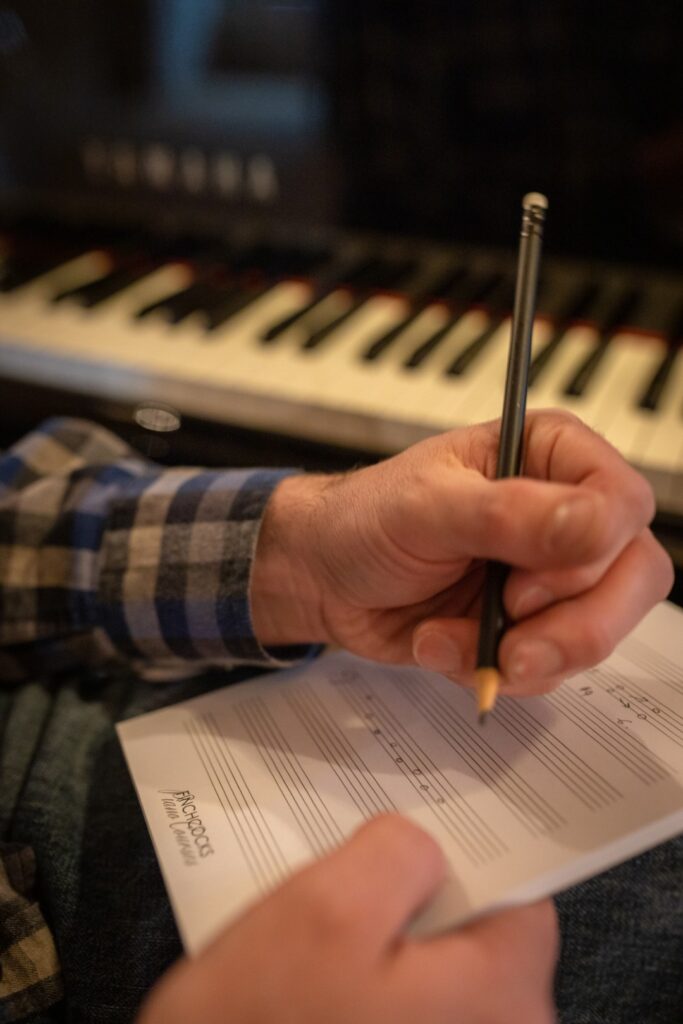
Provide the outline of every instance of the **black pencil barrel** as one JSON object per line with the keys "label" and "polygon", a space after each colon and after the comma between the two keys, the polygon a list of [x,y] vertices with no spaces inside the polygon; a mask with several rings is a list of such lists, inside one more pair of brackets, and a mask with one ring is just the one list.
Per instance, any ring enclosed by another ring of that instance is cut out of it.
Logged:
{"label": "black pencil barrel", "polygon": [[531,209],[524,208],[520,241],[514,304],[504,398],[497,468],[496,475],[500,478],[518,475],[521,469],[523,446],[523,435],[532,334],[536,308],[536,300],[545,209],[534,205]]}
{"label": "black pencil barrel", "polygon": [[[536,299],[543,231],[547,201],[543,196],[533,193],[524,197],[515,294],[496,474],[497,479],[519,475],[522,467],[523,449],[523,436],[532,334],[536,308]],[[497,654],[499,643],[507,624],[503,602],[503,591],[508,572],[508,566],[495,562],[487,564],[484,586],[477,664],[479,668],[497,667]]]}
{"label": "black pencil barrel", "polygon": [[485,571],[484,593],[481,616],[478,647],[477,666],[481,668],[497,667],[497,654],[500,641],[507,625],[503,601],[503,589],[509,570],[508,566],[495,560],[487,563]]}

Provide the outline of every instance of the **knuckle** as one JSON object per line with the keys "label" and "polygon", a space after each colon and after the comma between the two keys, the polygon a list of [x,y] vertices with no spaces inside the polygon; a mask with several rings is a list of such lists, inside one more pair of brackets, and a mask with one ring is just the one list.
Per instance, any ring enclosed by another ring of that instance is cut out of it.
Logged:
{"label": "knuckle", "polygon": [[588,429],[580,417],[570,410],[550,409],[544,412],[544,419],[549,423],[561,427],[571,426],[575,427],[579,427],[583,430]]}
{"label": "knuckle", "polygon": [[591,496],[591,504],[587,507],[582,524],[580,533],[569,539],[575,546],[584,560],[590,561],[603,558],[610,549],[614,541],[614,522],[608,500],[601,492],[595,491]]}
{"label": "knuckle", "polygon": [[590,563],[572,567],[561,572],[558,576],[555,588],[556,599],[561,599],[578,595],[590,590],[601,576],[602,567],[600,563],[590,562]]}

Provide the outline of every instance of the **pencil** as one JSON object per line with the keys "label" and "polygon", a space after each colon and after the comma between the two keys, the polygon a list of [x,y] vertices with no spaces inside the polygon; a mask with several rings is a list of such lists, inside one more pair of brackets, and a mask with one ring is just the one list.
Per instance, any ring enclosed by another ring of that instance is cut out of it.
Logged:
{"label": "pencil", "polygon": [[[523,456],[523,437],[532,332],[536,307],[536,298],[543,231],[548,202],[544,195],[535,192],[525,195],[522,201],[522,223],[520,235],[515,293],[496,474],[497,479],[519,475]],[[483,593],[476,676],[479,723],[483,723],[495,704],[500,682],[498,666],[498,647],[507,624],[503,603],[503,590],[509,567],[499,562],[488,562],[486,569]]]}

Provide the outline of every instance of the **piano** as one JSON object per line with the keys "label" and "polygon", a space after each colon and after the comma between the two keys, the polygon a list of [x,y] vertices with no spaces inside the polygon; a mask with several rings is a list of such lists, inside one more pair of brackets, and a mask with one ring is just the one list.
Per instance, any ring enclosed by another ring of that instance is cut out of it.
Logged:
{"label": "piano", "polygon": [[[331,468],[389,454],[433,432],[498,416],[501,407],[514,279],[514,250],[520,195],[533,186],[549,192],[551,203],[533,343],[529,405],[570,409],[605,436],[653,483],[659,528],[676,559],[683,565],[683,289],[680,273],[680,195],[662,216],[668,185],[666,104],[633,173],[604,183],[605,164],[586,160],[591,124],[611,111],[562,112],[567,131],[584,126],[573,165],[551,179],[557,156],[539,146],[515,96],[505,100],[492,88],[521,82],[513,31],[505,5],[492,5],[491,24],[499,49],[507,39],[507,64],[484,44],[476,65],[461,37],[476,38],[474,17],[427,3],[422,14],[389,19],[378,1],[349,14],[342,4],[207,3],[188,5],[122,4],[127,22],[108,38],[98,5],[83,2],[80,36],[67,13],[15,2],[0,31],[5,91],[12,99],[0,212],[0,429],[6,441],[40,415],[82,410],[127,432],[154,456],[186,457],[205,462],[257,457]],[[441,170],[430,175],[407,143],[423,138],[425,153],[438,153],[448,106],[425,76],[423,57],[432,54],[438,86],[445,56],[489,88],[489,110],[461,102],[460,121],[472,133],[518,124],[525,158],[483,173],[482,151],[498,162],[511,153],[465,139],[455,156],[451,137],[444,146],[456,188],[469,188],[465,199],[446,194]],[[674,62],[670,34],[654,18],[648,36],[659,75]],[[580,35],[575,66],[613,70],[613,55],[596,58]],[[537,94],[526,118],[548,130],[555,111]],[[627,5],[626,28],[641,30],[640,16]],[[37,56],[51,54],[51,80]],[[451,49],[444,51],[443,31],[451,27]],[[417,167],[403,167],[407,148]],[[631,137],[613,129],[612,142]]]}

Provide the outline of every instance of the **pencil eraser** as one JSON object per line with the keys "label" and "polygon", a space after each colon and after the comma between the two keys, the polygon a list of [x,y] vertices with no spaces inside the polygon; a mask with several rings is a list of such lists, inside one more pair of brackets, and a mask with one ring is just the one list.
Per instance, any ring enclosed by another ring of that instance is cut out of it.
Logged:
{"label": "pencil eraser", "polygon": [[544,210],[548,210],[548,200],[546,196],[538,192],[530,192],[525,195],[522,201],[522,206],[524,210],[529,211],[535,207],[540,208]]}

